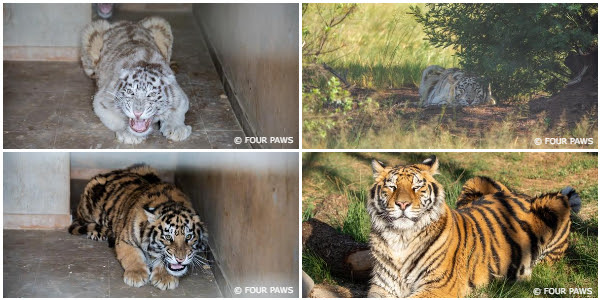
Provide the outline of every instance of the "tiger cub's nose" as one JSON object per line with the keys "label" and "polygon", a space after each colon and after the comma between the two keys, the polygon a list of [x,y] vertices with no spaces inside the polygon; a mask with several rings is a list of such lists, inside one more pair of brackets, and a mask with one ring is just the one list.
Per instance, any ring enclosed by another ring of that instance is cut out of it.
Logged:
{"label": "tiger cub's nose", "polygon": [[136,118],[139,119],[142,114],[143,114],[143,112],[135,111],[133,112]]}

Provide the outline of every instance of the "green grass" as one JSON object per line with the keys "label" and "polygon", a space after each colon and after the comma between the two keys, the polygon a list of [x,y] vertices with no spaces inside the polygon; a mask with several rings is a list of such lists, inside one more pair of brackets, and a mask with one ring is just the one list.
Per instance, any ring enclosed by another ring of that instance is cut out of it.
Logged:
{"label": "green grass", "polygon": [[546,125],[540,122],[536,122],[529,126],[527,132],[517,130],[520,126],[517,120],[508,118],[500,122],[491,122],[485,125],[489,129],[466,127],[454,121],[444,122],[440,120],[433,120],[427,124],[415,119],[407,119],[402,116],[395,118],[391,116],[385,118],[386,108],[382,107],[379,115],[371,117],[357,116],[353,121],[328,131],[327,137],[321,138],[304,129],[303,134],[303,147],[317,149],[428,149],[432,148],[447,149],[533,149],[592,148],[596,145],[579,145],[575,144],[559,145],[546,144],[538,145],[534,144],[535,138],[557,135],[564,138],[591,137],[598,142],[598,132],[597,123],[590,123],[586,120],[582,120],[576,125],[576,129],[568,130],[561,134],[546,131]]}
{"label": "green grass", "polygon": [[302,215],[302,220],[303,222],[308,220],[314,217],[314,209],[315,207],[313,202],[309,200],[303,208]]}
{"label": "green grass", "polygon": [[330,283],[335,283],[325,261],[309,249],[303,249],[302,254],[302,267],[305,272],[312,278],[315,283],[321,283],[325,282]]}
{"label": "green grass", "polygon": [[[597,174],[597,153],[454,153],[436,153],[440,162],[440,174],[435,177],[444,187],[448,204],[453,206],[465,181],[474,176],[488,176],[500,181],[509,187],[532,196],[538,194],[557,191],[568,185],[575,187],[582,198],[582,211],[572,217],[572,228],[569,240],[570,245],[564,258],[552,265],[542,264],[535,267],[530,281],[517,282],[508,280],[498,280],[485,287],[475,290],[470,297],[534,297],[533,290],[537,288],[592,288],[592,295],[561,295],[572,297],[597,297],[598,249],[598,185],[596,177],[589,174]],[[370,160],[375,158],[391,165],[414,163],[423,161],[430,153],[352,153],[311,153],[303,155],[303,203],[308,200],[315,205],[310,209],[314,212],[323,207],[323,203],[334,198],[345,198],[347,205],[347,213],[341,215],[340,219],[330,219],[328,223],[359,241],[367,241],[370,228],[369,218],[365,208],[369,189],[372,182]],[[318,269],[327,269],[322,264]],[[555,295],[539,295],[549,297]]]}
{"label": "green grass", "polygon": [[367,195],[367,191],[363,189],[360,189],[357,194],[350,191],[346,191],[347,195],[351,200],[348,208],[348,212],[343,222],[343,226],[341,230],[342,233],[350,235],[357,241],[365,243],[368,243],[370,230],[370,219],[366,209]]}
{"label": "green grass", "polygon": [[[457,62],[454,58],[452,50],[434,48],[426,40],[421,25],[416,22],[409,9],[410,4],[359,4],[356,12],[339,27],[330,29],[336,31],[328,42],[331,49],[339,48],[339,50],[319,56],[318,63],[325,62],[341,74],[346,74],[349,83],[368,88],[390,88],[411,85],[418,85],[422,70],[428,66],[434,64],[449,67],[455,66]],[[322,25],[321,17],[317,12],[317,6],[323,10],[331,9],[336,4],[311,4],[303,16],[303,29],[312,32],[317,32]],[[416,4],[423,8],[425,4]]]}

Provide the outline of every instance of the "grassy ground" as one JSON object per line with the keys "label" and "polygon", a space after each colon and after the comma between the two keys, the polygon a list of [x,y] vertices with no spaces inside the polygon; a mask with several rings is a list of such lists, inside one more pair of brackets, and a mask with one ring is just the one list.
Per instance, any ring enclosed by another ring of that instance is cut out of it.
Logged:
{"label": "grassy ground", "polygon": [[[500,107],[484,107],[481,112],[451,108],[425,109],[419,106],[418,88],[423,70],[428,66],[456,67],[458,62],[453,55],[453,50],[432,47],[426,39],[421,26],[410,13],[410,4],[358,4],[353,14],[336,26],[323,28],[323,22],[339,8],[339,4],[309,4],[303,14],[303,40],[306,44],[303,49],[303,148],[375,149],[460,149],[595,148],[598,141],[597,105],[582,106],[577,112],[577,119],[564,126],[560,118],[531,112],[527,104],[528,99],[512,100],[503,99]],[[594,145],[555,145],[549,144],[537,145],[533,142],[539,137],[594,138]],[[305,53],[316,37],[323,31],[330,32],[326,44],[326,53],[314,56]],[[330,81],[338,79],[322,65],[328,65],[346,84],[332,85]],[[597,95],[591,97],[597,104]],[[348,90],[347,96],[340,89]],[[597,87],[591,89],[595,94]],[[561,103],[556,109],[564,107]]]}
{"label": "grassy ground", "polygon": [[[565,258],[552,266],[543,264],[535,267],[531,282],[498,281],[474,292],[472,297],[534,297],[533,288],[542,288],[542,296],[556,296],[544,292],[543,288],[579,288],[592,288],[592,295],[557,295],[574,297],[583,296],[597,297],[598,249],[598,162],[596,153],[436,153],[441,162],[440,173],[436,178],[445,188],[448,204],[453,205],[464,182],[473,176],[482,175],[491,177],[520,192],[532,195],[557,191],[568,185],[574,186],[581,196],[583,204],[582,210],[574,217],[569,249]],[[331,225],[361,241],[368,241],[369,223],[365,208],[368,190],[372,184],[371,159],[376,158],[388,164],[403,164],[419,162],[428,157],[431,153],[303,153],[303,184],[302,201],[304,218],[314,217]],[[333,284],[342,282],[327,273],[327,267],[310,253],[303,252],[303,270],[313,276],[318,269],[317,281]],[[307,264],[305,258],[310,260],[312,264]]]}
{"label": "grassy ground", "polygon": [[[321,55],[318,61],[325,62],[346,77],[348,82],[366,88],[390,88],[411,85],[418,85],[421,79],[421,71],[428,66],[434,64],[446,67],[452,67],[456,65],[452,50],[434,48],[426,40],[421,25],[417,23],[410,13],[410,4],[359,4],[356,12],[347,19],[340,27],[331,29],[336,31],[328,41],[329,48],[339,50]],[[318,4],[309,7],[303,16],[303,29],[315,34],[322,25],[321,18],[336,4]],[[423,7],[425,4],[413,4]]]}

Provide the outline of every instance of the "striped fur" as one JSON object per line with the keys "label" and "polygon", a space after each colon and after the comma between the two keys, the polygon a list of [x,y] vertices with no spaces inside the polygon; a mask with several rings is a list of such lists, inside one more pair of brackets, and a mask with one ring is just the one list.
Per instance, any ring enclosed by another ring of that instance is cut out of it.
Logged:
{"label": "striped fur", "polygon": [[386,167],[376,160],[372,164],[375,182],[370,192],[368,208],[372,224],[370,243],[375,262],[373,270],[369,297],[463,297],[468,295],[472,288],[487,284],[495,278],[506,278],[520,280],[529,280],[533,266],[540,261],[552,262],[561,258],[567,248],[570,229],[570,211],[577,212],[581,204],[581,200],[573,188],[567,187],[560,192],[533,197],[513,192],[501,184],[485,177],[476,177],[467,181],[457,202],[457,209],[450,209],[445,200],[444,188],[432,177],[437,173],[439,163],[434,155],[420,164],[392,167]]}
{"label": "striped fur", "polygon": [[89,181],[82,195],[75,218],[69,229],[70,234],[85,234],[90,238],[96,240],[108,240],[110,246],[115,247],[116,255],[124,270],[124,282],[131,286],[138,287],[150,282],[160,289],[172,289],[178,286],[178,277],[183,276],[191,266],[208,263],[201,255],[206,249],[207,235],[203,224],[185,195],[173,185],[160,180],[154,169],[144,165],[137,165],[129,168],[95,176]]}
{"label": "striped fur", "polygon": [[433,65],[428,67],[423,71],[422,78],[419,88],[420,101],[422,106],[441,105],[455,105],[466,106],[484,104],[496,104],[491,94],[491,87],[489,83],[486,87],[477,76],[470,75],[463,71],[455,68],[445,69],[437,65]]}
{"label": "striped fur", "polygon": [[134,144],[141,143],[152,132],[153,124],[160,122],[160,132],[170,140],[179,141],[187,139],[191,132],[191,126],[185,125],[185,114],[189,107],[189,100],[176,81],[175,76],[169,65],[172,51],[173,37],[169,23],[160,17],[149,17],[137,23],[122,21],[111,24],[104,20],[93,22],[84,29],[82,36],[82,63],[85,73],[96,80],[98,90],[94,97],[93,104],[94,110],[104,125],[116,133],[118,140],[123,143]]}

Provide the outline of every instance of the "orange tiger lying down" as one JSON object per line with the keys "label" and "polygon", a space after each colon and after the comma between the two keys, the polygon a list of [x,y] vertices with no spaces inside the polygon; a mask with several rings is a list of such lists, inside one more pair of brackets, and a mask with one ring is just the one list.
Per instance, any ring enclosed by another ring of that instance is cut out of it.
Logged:
{"label": "orange tiger lying down", "polygon": [[206,251],[206,231],[199,217],[194,211],[190,202],[184,194],[172,184],[161,182],[155,170],[147,166],[137,165],[129,168],[95,176],[87,184],[78,207],[76,217],[69,229],[70,234],[86,234],[90,238],[96,240],[108,240],[110,247],[115,247],[117,257],[124,270],[124,282],[130,286],[139,287],[150,281],[153,285],[163,290],[176,288],[179,282],[178,277],[183,276],[192,265],[208,264],[207,260],[199,255]]}
{"label": "orange tiger lying down", "polygon": [[372,162],[375,182],[370,192],[368,207],[372,225],[370,240],[374,263],[369,297],[463,297],[468,295],[472,288],[488,284],[493,278],[529,279],[533,267],[540,261],[552,262],[561,258],[567,248],[570,229],[570,212],[580,210],[581,199],[572,187],[566,187],[560,192],[531,197],[513,192],[501,184],[485,177],[476,177],[466,182],[456,204],[457,210],[450,209],[446,202],[443,188],[433,177],[437,172],[439,164],[437,157],[433,156],[420,164],[392,167],[386,167],[376,160]]}

